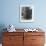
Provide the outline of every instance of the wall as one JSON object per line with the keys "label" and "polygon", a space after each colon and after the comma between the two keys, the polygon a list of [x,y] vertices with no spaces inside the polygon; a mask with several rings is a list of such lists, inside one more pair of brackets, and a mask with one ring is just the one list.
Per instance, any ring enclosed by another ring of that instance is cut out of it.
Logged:
{"label": "wall", "polygon": [[[46,5],[46,0],[0,0],[0,28],[2,25],[2,27],[6,26],[10,24],[12,24],[17,28],[28,28],[31,27],[29,28],[34,27],[38,27],[39,25],[46,28],[46,7],[45,3]],[[19,19],[19,5],[23,5],[21,4],[30,4],[28,5],[32,4],[34,7],[34,11],[35,21],[34,22],[26,23],[21,23]]]}

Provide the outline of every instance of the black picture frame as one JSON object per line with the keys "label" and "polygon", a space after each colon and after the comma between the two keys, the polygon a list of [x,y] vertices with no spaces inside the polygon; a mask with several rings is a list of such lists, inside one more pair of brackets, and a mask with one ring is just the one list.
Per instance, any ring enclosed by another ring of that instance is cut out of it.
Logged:
{"label": "black picture frame", "polygon": [[33,22],[34,20],[34,6],[32,5],[20,5],[20,22]]}

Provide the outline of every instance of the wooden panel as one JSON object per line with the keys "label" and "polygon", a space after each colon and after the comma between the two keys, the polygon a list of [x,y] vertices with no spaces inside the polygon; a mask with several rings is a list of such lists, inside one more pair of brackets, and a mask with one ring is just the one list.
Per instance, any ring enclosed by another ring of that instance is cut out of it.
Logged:
{"label": "wooden panel", "polygon": [[25,32],[24,35],[24,36],[28,35],[26,36],[40,36],[46,34],[43,32]]}
{"label": "wooden panel", "polygon": [[23,36],[23,32],[4,32],[3,35],[8,36]]}
{"label": "wooden panel", "polygon": [[[18,33],[7,33],[7,36],[6,33],[4,33],[4,37],[3,37],[3,46],[23,46],[23,36],[21,35],[20,34],[22,34],[22,33],[19,33],[19,36]],[[17,35],[16,35],[17,34]]]}
{"label": "wooden panel", "polygon": [[13,44],[15,46],[23,46],[23,38],[21,37],[15,37],[14,39],[10,40],[5,40],[3,41],[3,45],[7,44],[6,45],[8,46]]}
{"label": "wooden panel", "polygon": [[31,42],[32,37],[28,36],[25,36],[24,39],[24,46],[31,46],[31,44],[32,40]]}
{"label": "wooden panel", "polygon": [[45,36],[44,38],[44,32],[42,33],[43,32],[38,33],[40,32],[25,32],[24,35],[24,46],[43,46],[44,44],[44,40]]}
{"label": "wooden panel", "polygon": [[43,45],[44,43],[44,36],[32,36],[32,44],[35,45]]}
{"label": "wooden panel", "polygon": [[33,44],[32,46],[45,46],[43,44],[39,45],[38,44],[36,45]]}

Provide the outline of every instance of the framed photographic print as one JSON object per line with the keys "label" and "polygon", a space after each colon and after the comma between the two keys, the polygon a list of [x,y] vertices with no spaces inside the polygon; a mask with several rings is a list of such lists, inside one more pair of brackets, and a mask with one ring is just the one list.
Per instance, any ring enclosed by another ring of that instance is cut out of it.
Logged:
{"label": "framed photographic print", "polygon": [[33,5],[20,5],[20,22],[33,22],[34,20],[34,9]]}

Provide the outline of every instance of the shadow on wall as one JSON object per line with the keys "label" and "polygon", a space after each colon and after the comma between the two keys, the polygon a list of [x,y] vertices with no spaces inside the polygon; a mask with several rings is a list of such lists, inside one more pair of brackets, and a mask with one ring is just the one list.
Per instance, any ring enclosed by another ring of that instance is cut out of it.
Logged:
{"label": "shadow on wall", "polygon": [[2,43],[2,36],[4,35],[1,33],[6,31],[2,30],[7,27],[3,24],[0,24],[0,43]]}

